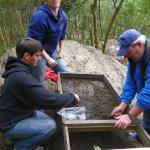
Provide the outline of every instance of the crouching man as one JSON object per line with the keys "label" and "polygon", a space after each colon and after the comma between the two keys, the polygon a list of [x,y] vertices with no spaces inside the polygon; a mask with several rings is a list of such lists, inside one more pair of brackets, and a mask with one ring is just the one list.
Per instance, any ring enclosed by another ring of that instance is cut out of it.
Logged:
{"label": "crouching man", "polygon": [[[121,102],[120,105],[113,110],[112,115],[116,116],[117,121],[115,127],[124,129],[128,127],[131,123],[133,118],[138,116],[139,115],[143,112],[143,116],[142,125],[150,135],[150,39],[147,38],[139,32],[133,29],[129,29],[123,33],[122,34],[119,38],[120,49],[118,53],[118,56],[125,56],[129,61],[128,69],[125,84],[123,88],[123,91],[120,97]],[[134,98],[138,99],[136,103],[127,114],[122,114]]]}
{"label": "crouching man", "polygon": [[52,137],[56,129],[56,125],[55,121],[44,113],[36,110],[36,108],[52,109],[59,108],[66,106],[70,104],[79,102],[79,98],[77,94],[55,94],[51,93],[34,78],[32,72],[32,67],[36,66],[40,59],[43,48],[39,42],[31,38],[26,38],[19,41],[16,47],[17,58],[13,57],[9,57],[5,68],[5,72],[2,76],[6,79],[2,88],[0,100],[0,131],[9,139],[14,141],[16,150],[35,150],[37,146],[41,145],[45,141]]}

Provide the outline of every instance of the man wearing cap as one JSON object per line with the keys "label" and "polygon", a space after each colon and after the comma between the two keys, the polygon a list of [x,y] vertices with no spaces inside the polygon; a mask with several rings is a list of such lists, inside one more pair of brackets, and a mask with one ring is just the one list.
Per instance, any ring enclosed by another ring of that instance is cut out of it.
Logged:
{"label": "man wearing cap", "polygon": [[[146,131],[150,134],[150,39],[147,38],[139,32],[134,29],[130,29],[122,33],[118,40],[119,42],[120,47],[119,51],[117,55],[119,56],[123,56],[129,60],[128,69],[125,83],[120,98],[120,105],[114,108],[113,112],[112,110],[112,115],[116,118],[117,122],[116,120],[115,128],[119,128],[126,129],[132,122],[133,117],[137,117],[139,115],[143,112],[142,126],[144,127]],[[125,115],[124,113],[126,109],[133,99],[136,99],[136,103]]]}

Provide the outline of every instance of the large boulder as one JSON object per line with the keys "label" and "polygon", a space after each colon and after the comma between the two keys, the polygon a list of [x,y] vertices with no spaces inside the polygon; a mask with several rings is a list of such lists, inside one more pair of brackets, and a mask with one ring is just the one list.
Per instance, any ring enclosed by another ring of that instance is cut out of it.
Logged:
{"label": "large boulder", "polygon": [[126,65],[125,65],[121,63],[114,57],[110,55],[106,55],[102,54],[101,50],[97,49],[93,47],[84,45],[74,41],[69,40],[65,42],[64,58],[64,62],[68,67],[68,69],[72,72],[77,73],[104,74],[113,86],[116,89],[120,92],[122,88],[124,82],[126,71]]}
{"label": "large boulder", "polygon": [[[63,59],[65,64],[67,65],[70,72],[78,73],[103,74],[105,75],[114,87],[120,91],[121,91],[122,86],[124,81],[126,69],[126,66],[119,62],[116,58],[111,56],[112,55],[106,55],[102,54],[101,50],[97,49],[93,47],[84,45],[77,42],[76,41],[66,40],[65,44],[64,57]],[[7,51],[4,55],[0,57],[0,76],[4,72],[5,66],[8,56],[16,56],[14,47],[13,49]],[[0,85],[4,84],[3,83],[3,78],[0,78]]]}

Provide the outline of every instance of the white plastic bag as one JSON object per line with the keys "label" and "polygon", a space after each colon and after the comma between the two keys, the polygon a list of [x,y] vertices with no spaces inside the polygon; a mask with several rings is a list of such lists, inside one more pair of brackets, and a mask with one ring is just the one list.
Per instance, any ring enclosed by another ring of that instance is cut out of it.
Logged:
{"label": "white plastic bag", "polygon": [[66,119],[71,120],[85,120],[86,119],[85,112],[85,107],[72,107],[68,108],[64,108],[62,109],[58,112],[56,113],[58,114]]}

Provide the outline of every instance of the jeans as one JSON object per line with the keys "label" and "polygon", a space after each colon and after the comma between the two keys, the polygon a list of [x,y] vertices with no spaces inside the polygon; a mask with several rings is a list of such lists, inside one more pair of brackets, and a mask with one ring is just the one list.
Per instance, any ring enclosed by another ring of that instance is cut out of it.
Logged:
{"label": "jeans", "polygon": [[[34,76],[43,86],[45,81],[46,66],[46,60],[44,58],[40,58],[42,59],[40,60],[38,65],[34,68]],[[50,56],[56,61],[57,65],[58,66],[51,68],[51,69],[55,71],[56,75],[58,72],[68,72],[67,68],[66,67],[63,63],[61,59],[57,59],[57,51],[56,51]]]}
{"label": "jeans", "polygon": [[15,143],[15,149],[18,150],[34,150],[39,146],[41,145],[46,141],[51,138],[54,133],[55,133],[56,129],[56,124],[54,120],[44,113],[39,111],[36,111],[36,114],[32,117],[28,118],[17,123],[16,126],[7,131],[4,135],[5,135],[5,137],[11,140]]}

